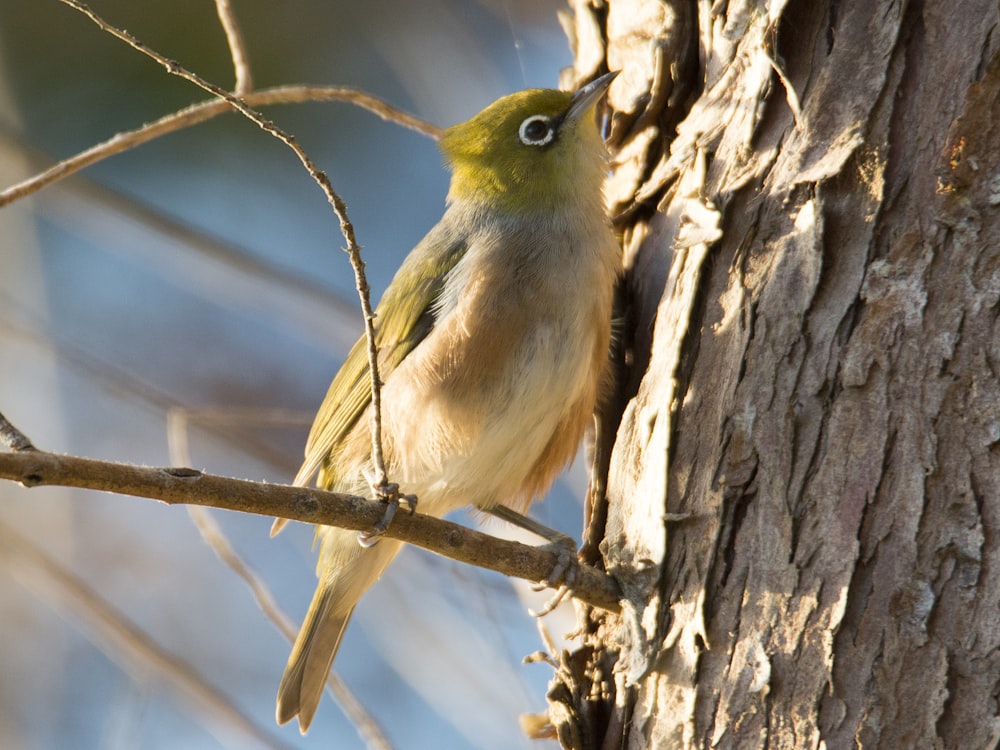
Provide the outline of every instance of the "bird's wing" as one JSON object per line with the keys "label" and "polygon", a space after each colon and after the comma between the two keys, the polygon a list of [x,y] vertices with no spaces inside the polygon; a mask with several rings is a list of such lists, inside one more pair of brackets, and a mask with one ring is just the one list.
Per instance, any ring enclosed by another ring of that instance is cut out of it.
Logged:
{"label": "bird's wing", "polygon": [[[375,339],[379,352],[380,378],[384,381],[399,364],[430,332],[434,323],[433,306],[443,287],[447,276],[466,252],[466,243],[449,231],[447,223],[442,221],[417,246],[406,259],[387,289],[375,311]],[[306,459],[293,483],[304,487],[334,453],[335,449],[354,426],[371,402],[371,382],[368,366],[367,340],[362,336],[352,348],[343,365],[333,380],[314,422],[306,444]]]}

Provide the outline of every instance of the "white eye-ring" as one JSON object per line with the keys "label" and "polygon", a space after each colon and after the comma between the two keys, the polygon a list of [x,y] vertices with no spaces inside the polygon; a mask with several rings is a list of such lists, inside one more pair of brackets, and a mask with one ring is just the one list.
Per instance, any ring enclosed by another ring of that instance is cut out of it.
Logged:
{"label": "white eye-ring", "polygon": [[545,146],[555,138],[556,127],[551,118],[544,115],[532,115],[524,120],[519,127],[519,139],[524,145],[533,146]]}

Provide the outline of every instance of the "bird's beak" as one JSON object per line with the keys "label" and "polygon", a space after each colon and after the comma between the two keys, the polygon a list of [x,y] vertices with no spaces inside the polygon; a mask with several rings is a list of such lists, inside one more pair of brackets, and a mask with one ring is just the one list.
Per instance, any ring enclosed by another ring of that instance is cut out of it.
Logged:
{"label": "bird's beak", "polygon": [[607,90],[614,79],[618,75],[618,71],[612,71],[592,81],[575,92],[565,116],[569,120],[574,120],[580,117],[583,113],[591,111]]}

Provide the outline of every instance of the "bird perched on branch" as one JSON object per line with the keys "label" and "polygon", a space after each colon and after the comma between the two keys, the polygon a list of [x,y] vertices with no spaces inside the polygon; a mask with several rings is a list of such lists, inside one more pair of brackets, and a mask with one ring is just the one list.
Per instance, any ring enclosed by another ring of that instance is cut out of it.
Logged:
{"label": "bird perched on branch", "polygon": [[[502,505],[523,513],[572,459],[589,424],[607,372],[614,284],[620,269],[620,250],[608,220],[602,190],[608,163],[595,111],[615,74],[609,73],[573,93],[539,88],[502,97],[470,120],[445,130],[439,144],[452,173],[446,211],[439,222],[406,258],[376,309],[375,329],[380,371],[385,464],[389,477],[418,498],[420,512],[440,516],[471,503],[485,509]],[[353,531],[319,526],[318,585],[279,686],[276,719],[283,724],[297,715],[303,734],[314,717],[329,670],[354,607],[399,551],[401,543],[387,538],[366,549]],[[356,343],[331,385],[310,432],[297,484],[306,484],[315,474],[320,488],[353,494],[369,494],[372,469],[370,426],[371,392],[365,339]]]}

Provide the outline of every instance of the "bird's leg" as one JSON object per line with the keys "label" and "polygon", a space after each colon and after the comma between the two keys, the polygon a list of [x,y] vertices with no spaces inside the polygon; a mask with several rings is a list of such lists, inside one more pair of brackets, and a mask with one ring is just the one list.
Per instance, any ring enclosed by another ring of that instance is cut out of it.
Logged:
{"label": "bird's leg", "polygon": [[481,510],[549,541],[545,547],[551,549],[557,556],[557,561],[553,569],[544,580],[532,586],[534,590],[539,591],[549,588],[556,588],[557,592],[540,612],[529,611],[533,616],[541,617],[554,610],[570,590],[575,576],[575,566],[577,562],[577,551],[576,542],[569,536],[559,531],[546,526],[503,505],[480,507]]}
{"label": "bird's leg", "polygon": [[480,510],[549,541],[554,545],[558,545],[566,548],[576,554],[576,542],[569,535],[546,526],[535,520],[519,513],[504,505],[486,506],[478,506]]}
{"label": "bird's leg", "polygon": [[376,498],[386,504],[385,514],[369,531],[359,531],[356,536],[360,546],[367,548],[374,546],[389,527],[399,507],[401,502],[406,504],[410,513],[415,512],[418,498],[414,495],[401,494],[398,484],[385,481],[377,482],[371,477],[367,477]]}

